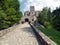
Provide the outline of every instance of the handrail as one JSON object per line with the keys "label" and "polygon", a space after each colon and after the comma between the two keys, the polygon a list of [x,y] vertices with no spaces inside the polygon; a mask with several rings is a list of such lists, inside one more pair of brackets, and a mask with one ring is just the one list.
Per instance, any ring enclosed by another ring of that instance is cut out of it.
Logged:
{"label": "handrail", "polygon": [[41,44],[42,45],[58,45],[50,39],[44,34],[40,31],[32,24],[30,24],[30,25],[34,32],[38,40]]}

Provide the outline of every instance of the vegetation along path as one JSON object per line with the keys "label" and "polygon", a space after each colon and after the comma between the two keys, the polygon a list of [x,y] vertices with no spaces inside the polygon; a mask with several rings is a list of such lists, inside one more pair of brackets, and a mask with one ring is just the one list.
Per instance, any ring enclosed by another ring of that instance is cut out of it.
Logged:
{"label": "vegetation along path", "polygon": [[23,23],[25,24],[19,24],[16,29],[11,32],[10,32],[2,37],[1,37],[0,41],[0,45],[39,45],[32,30],[29,24],[27,23]]}

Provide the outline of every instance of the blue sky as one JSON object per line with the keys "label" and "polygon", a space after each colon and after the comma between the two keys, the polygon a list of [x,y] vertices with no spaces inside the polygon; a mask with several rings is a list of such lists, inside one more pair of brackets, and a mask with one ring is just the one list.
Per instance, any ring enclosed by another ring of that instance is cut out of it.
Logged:
{"label": "blue sky", "polygon": [[30,6],[35,6],[35,10],[37,11],[38,9],[40,11],[41,10],[45,7],[50,7],[51,9],[52,10],[57,9],[55,8],[60,6],[60,0],[19,0],[20,4],[20,8],[23,13],[28,10],[29,10]]}
{"label": "blue sky", "polygon": [[24,14],[25,5],[26,7],[25,3],[27,3],[27,0],[19,0],[20,4],[20,9]]}

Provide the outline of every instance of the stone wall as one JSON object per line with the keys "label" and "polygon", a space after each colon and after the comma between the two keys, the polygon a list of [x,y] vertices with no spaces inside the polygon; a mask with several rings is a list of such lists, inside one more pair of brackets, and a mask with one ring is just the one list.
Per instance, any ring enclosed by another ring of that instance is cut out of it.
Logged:
{"label": "stone wall", "polygon": [[58,45],[50,39],[43,33],[37,29],[34,25],[30,24],[37,38],[41,44],[42,45]]}
{"label": "stone wall", "polygon": [[7,29],[1,30],[0,33],[0,37],[6,34],[7,33],[12,31],[17,28],[18,25],[16,24],[11,27]]}

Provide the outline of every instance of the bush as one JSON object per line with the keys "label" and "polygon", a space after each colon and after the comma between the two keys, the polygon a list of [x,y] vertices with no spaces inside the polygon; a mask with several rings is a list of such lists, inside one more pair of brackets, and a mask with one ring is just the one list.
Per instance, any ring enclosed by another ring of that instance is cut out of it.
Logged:
{"label": "bush", "polygon": [[52,28],[52,26],[50,22],[45,21],[44,24],[45,27],[49,29],[50,28]]}

